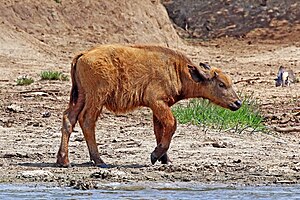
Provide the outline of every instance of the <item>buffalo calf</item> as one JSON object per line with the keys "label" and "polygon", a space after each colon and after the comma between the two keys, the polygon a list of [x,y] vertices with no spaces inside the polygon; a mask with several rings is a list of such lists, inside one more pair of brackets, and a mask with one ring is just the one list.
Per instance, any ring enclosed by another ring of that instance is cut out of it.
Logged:
{"label": "buffalo calf", "polygon": [[76,55],[71,66],[71,71],[72,85],[69,104],[68,108],[63,113],[61,142],[57,157],[57,164],[67,168],[70,164],[68,156],[68,146],[69,138],[77,121],[78,121],[83,132],[89,151],[90,158],[97,166],[104,167],[108,167],[100,157],[96,143],[95,132],[96,121],[101,112],[104,107],[115,113],[124,113],[139,107],[148,107],[152,110],[153,114],[154,133],[156,137],[157,146],[151,154],[151,161],[153,165],[157,160],[166,165],[169,161],[167,153],[173,135],[176,129],[176,120],[171,111],[170,107],[177,102],[183,99],[194,98],[203,98],[208,99],[216,104],[234,111],[239,109],[242,103],[232,87],[232,81],[230,77],[217,68],[212,68],[206,64],[195,65],[191,60],[181,53],[167,48],[158,46],[136,45],[129,46],[117,45],[102,45]]}

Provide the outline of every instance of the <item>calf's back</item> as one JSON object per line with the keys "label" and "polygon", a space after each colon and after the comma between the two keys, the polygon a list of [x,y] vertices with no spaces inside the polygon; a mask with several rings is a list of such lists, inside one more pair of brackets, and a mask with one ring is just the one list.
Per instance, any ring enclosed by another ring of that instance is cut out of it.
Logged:
{"label": "calf's back", "polygon": [[110,110],[116,112],[125,112],[139,106],[146,106],[155,99],[164,98],[168,98],[179,95],[182,86],[180,78],[181,66],[185,66],[191,62],[187,57],[175,51],[161,47],[151,46],[130,46],[108,45],[103,45],[86,52],[79,58],[76,68],[76,74],[77,78],[80,82],[80,89],[84,90],[87,98],[92,97],[100,97],[99,101],[105,101],[105,106]]}

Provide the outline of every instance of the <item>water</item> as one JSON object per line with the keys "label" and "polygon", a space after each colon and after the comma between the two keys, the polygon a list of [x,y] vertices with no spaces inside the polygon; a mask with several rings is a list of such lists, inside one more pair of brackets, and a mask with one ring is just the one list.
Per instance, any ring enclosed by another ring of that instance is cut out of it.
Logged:
{"label": "water", "polygon": [[160,200],[169,199],[196,199],[215,200],[222,199],[238,200],[242,199],[249,200],[263,200],[268,199],[289,200],[300,199],[300,185],[282,186],[267,186],[245,187],[239,186],[205,185],[194,183],[140,183],[136,184],[113,183],[109,184],[101,184],[97,190],[77,190],[70,188],[65,188],[42,185],[29,185],[7,184],[0,184],[0,199],[11,200],[22,199],[26,200],[39,199],[58,199],[62,200],[67,199],[71,200],[80,199],[162,199]]}

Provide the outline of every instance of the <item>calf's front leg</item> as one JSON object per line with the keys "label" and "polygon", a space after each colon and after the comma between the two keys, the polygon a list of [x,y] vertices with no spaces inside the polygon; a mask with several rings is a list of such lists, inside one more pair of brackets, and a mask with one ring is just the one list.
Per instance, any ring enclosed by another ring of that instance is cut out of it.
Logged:
{"label": "calf's front leg", "polygon": [[[155,115],[153,115],[154,135],[155,133],[157,145],[159,145],[161,141],[163,133],[163,126],[159,120],[157,119]],[[167,164],[171,161],[168,156],[166,152],[160,159],[157,160],[159,161],[163,164]]]}
{"label": "calf's front leg", "polygon": [[153,152],[151,154],[151,163],[154,164],[158,160],[160,160],[163,164],[167,164],[169,161],[169,159],[167,155],[167,151],[169,148],[172,137],[175,132],[176,128],[176,120],[172,113],[170,108],[165,102],[161,101],[160,101],[150,106],[153,112],[154,131],[156,138],[157,142],[157,146]]}

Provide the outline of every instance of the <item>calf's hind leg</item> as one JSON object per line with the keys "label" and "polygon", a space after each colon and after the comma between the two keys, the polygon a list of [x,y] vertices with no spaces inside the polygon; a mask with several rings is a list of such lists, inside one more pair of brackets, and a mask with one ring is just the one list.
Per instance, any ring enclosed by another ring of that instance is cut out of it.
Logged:
{"label": "calf's hind leg", "polygon": [[104,162],[100,157],[98,149],[96,142],[95,132],[96,122],[101,112],[102,108],[102,106],[98,107],[96,106],[100,104],[96,104],[93,102],[89,102],[87,101],[83,110],[80,114],[79,117],[79,122],[85,138],[88,147],[90,158],[93,162],[94,161],[95,165],[101,167],[106,168],[107,166]]}
{"label": "calf's hind leg", "polygon": [[65,167],[69,167],[70,165],[69,159],[68,156],[68,145],[70,136],[72,132],[77,121],[78,114],[81,110],[82,109],[82,105],[80,104],[75,105],[77,106],[69,106],[69,108],[63,112],[62,126],[61,130],[62,134],[61,138],[61,142],[59,150],[57,154],[57,161],[56,163],[60,166]]}

